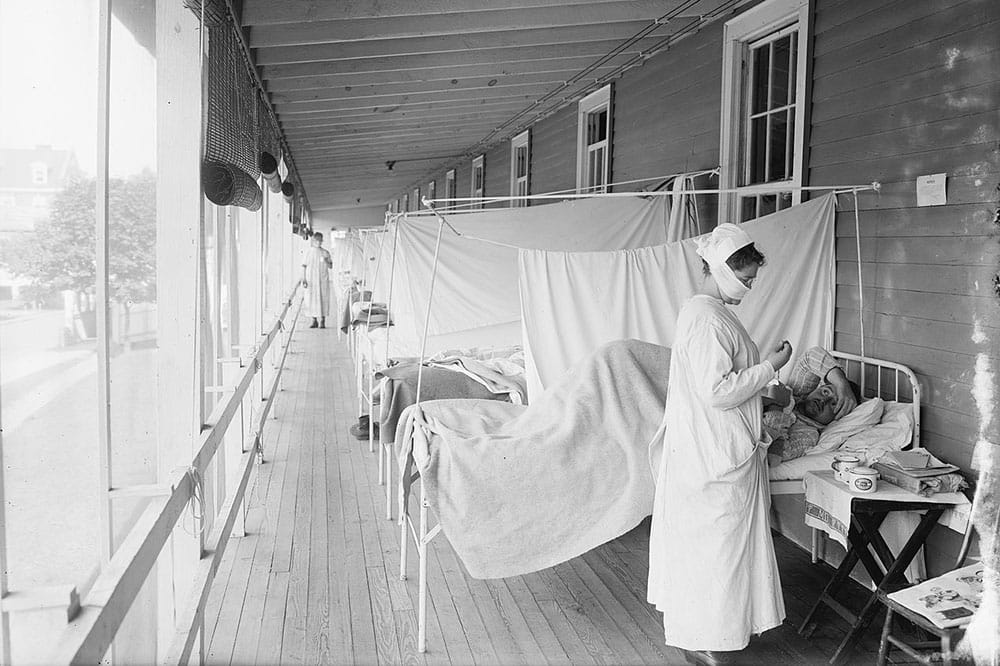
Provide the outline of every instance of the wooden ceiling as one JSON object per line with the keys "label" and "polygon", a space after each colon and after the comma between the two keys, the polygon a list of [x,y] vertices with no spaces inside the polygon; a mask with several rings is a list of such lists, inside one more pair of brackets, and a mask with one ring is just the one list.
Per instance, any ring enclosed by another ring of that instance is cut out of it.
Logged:
{"label": "wooden ceiling", "polygon": [[240,17],[262,79],[283,130],[313,211],[383,205],[400,193],[522,131],[537,120],[580,98],[708,21],[728,13],[743,0],[243,0]]}

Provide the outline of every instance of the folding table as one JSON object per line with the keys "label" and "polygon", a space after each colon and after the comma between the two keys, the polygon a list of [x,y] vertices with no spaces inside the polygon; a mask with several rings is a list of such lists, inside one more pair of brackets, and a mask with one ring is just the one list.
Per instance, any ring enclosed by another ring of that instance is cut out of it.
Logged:
{"label": "folding table", "polygon": [[[808,472],[803,480],[806,492],[806,524],[823,530],[848,549],[846,556],[804,620],[799,630],[800,635],[808,636],[814,631],[818,614],[825,605],[850,624],[850,628],[829,663],[836,665],[842,662],[861,638],[880,608],[878,592],[888,593],[907,585],[903,574],[928,537],[945,510],[959,504],[968,504],[968,499],[961,493],[942,493],[925,497],[881,481],[875,493],[861,493],[853,491],[830,471]],[[895,511],[924,511],[919,523],[896,555],[892,551],[878,530],[887,515]],[[835,595],[846,581],[860,560],[876,587],[858,614],[836,600]]]}

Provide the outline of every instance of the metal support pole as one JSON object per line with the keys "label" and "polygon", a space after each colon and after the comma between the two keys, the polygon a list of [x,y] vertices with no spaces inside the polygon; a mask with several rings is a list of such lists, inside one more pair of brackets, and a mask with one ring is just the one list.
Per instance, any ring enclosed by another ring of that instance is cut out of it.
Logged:
{"label": "metal support pole", "polygon": [[420,520],[418,546],[419,565],[418,594],[418,651],[423,654],[426,650],[426,607],[427,585],[427,511],[428,507],[424,482],[421,478],[420,509]]}

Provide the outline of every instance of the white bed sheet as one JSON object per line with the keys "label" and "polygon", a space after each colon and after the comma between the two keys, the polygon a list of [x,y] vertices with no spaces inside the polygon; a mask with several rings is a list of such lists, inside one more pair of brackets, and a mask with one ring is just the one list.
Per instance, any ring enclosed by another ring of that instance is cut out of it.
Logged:
{"label": "white bed sheet", "polygon": [[911,443],[913,429],[913,412],[911,403],[885,402],[885,409],[880,422],[850,436],[838,448],[806,455],[768,468],[770,481],[801,480],[806,472],[830,469],[835,457],[847,453],[859,456],[867,464],[877,461],[884,453],[894,450],[901,450]]}

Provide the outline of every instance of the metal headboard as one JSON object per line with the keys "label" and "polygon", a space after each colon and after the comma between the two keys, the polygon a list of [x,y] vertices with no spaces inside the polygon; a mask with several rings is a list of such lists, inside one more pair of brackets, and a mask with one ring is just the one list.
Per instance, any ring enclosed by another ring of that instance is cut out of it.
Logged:
{"label": "metal headboard", "polygon": [[[877,396],[884,399],[911,403],[913,415],[913,432],[910,445],[915,448],[920,446],[920,418],[921,388],[914,372],[907,366],[893,362],[832,350],[831,355],[842,362],[846,376],[860,386],[862,399]],[[901,376],[904,381],[901,385]]]}

